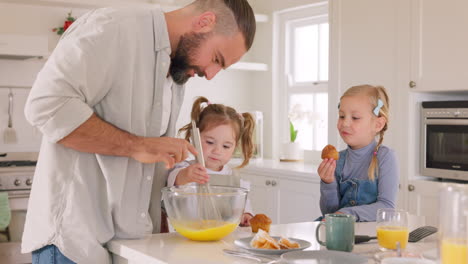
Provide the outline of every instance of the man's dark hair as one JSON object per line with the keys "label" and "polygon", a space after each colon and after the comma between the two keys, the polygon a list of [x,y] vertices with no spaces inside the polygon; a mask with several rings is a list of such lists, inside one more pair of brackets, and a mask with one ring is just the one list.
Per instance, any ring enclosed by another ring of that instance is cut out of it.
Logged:
{"label": "man's dark hair", "polygon": [[211,11],[215,13],[217,18],[217,23],[215,27],[215,31],[220,33],[229,35],[240,31],[244,37],[246,50],[251,48],[254,38],[256,30],[256,24],[254,12],[247,0],[197,0],[192,3],[200,12]]}
{"label": "man's dark hair", "polygon": [[256,30],[256,23],[254,14],[253,10],[247,0],[223,0],[226,6],[232,11],[239,29],[242,33],[245,39],[245,46],[248,51],[252,45],[254,38]]}

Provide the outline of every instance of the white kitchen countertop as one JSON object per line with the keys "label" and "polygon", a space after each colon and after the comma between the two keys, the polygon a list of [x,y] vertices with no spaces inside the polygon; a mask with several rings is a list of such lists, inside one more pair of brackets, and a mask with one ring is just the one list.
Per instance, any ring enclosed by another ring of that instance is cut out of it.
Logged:
{"label": "white kitchen countertop", "polygon": [[[266,159],[252,159],[249,164],[245,167],[241,169],[241,172],[274,177],[279,175],[285,178],[290,178],[316,182],[321,182],[317,172],[318,165],[308,163],[298,162],[282,162],[278,160]],[[234,167],[241,163],[241,159],[233,159],[229,164]]]}
{"label": "white kitchen countertop", "polygon": [[[168,263],[185,264],[222,264],[259,263],[254,260],[224,255],[222,249],[238,249],[233,245],[236,239],[253,236],[250,227],[239,227],[232,233],[220,241],[212,242],[203,242],[191,241],[177,233],[159,234],[149,235],[143,239],[133,240],[113,240],[108,243],[109,250],[113,253],[114,264],[120,264],[124,263],[133,264],[164,264]],[[326,250],[318,244],[315,238],[315,229],[319,222],[306,222],[302,223],[298,223],[278,225],[272,225],[270,231],[271,236],[283,236],[297,238],[309,241],[312,245],[306,250]],[[436,241],[437,235],[432,235],[419,242],[415,243],[409,243],[406,250],[412,253],[418,253],[426,255],[434,255],[435,249],[437,245]],[[353,253],[361,254],[369,258],[369,263],[375,263],[373,259],[374,254],[380,252],[376,240],[372,240],[371,242],[355,245]],[[376,222],[369,223],[356,223],[355,233],[361,235],[370,235],[375,236],[375,232]],[[424,225],[424,221],[410,221],[410,230]]]}

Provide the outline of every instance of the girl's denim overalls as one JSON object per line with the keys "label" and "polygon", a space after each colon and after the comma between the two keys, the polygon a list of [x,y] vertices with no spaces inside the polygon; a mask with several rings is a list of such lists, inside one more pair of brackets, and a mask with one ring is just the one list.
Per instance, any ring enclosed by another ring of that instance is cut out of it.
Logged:
{"label": "girl's denim overalls", "polygon": [[349,207],[374,203],[377,201],[378,191],[378,178],[375,176],[375,180],[371,180],[366,177],[365,179],[358,179],[352,176],[345,180],[343,180],[343,170],[345,162],[347,155],[347,150],[345,150],[340,152],[340,156],[336,167],[335,174],[335,180],[337,180],[338,185],[341,199],[340,200],[339,208]]}
{"label": "girl's denim overalls", "polygon": [[[345,163],[347,155],[348,150],[344,150],[340,152],[339,159],[335,171],[335,179],[338,185],[340,197],[339,209],[347,207],[357,206],[362,205],[374,203],[377,201],[378,191],[378,178],[376,177],[373,181],[367,178],[363,179],[358,179],[352,176],[345,180],[343,178],[343,170]],[[323,216],[315,220],[320,222],[323,218]]]}

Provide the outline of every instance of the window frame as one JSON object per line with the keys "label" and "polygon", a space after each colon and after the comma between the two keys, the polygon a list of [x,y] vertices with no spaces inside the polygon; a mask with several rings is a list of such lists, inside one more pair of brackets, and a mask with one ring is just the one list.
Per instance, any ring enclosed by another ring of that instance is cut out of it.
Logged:
{"label": "window frame", "polygon": [[[289,96],[290,93],[311,93],[310,86],[314,86],[314,92],[329,92],[328,85],[329,81],[301,82],[295,83],[292,77],[288,75],[291,70],[290,62],[285,60],[287,56],[282,56],[285,50],[291,54],[293,47],[288,47],[285,39],[290,38],[288,34],[288,24],[296,26],[305,25],[305,23],[310,24],[311,20],[327,21],[330,25],[328,1],[316,1],[312,4],[276,12],[273,15],[273,65],[272,69],[273,77],[273,116],[278,118],[273,118],[272,122],[273,128],[272,134],[273,158],[276,159],[280,158],[282,144],[289,141],[289,128],[288,124]],[[320,151],[304,151],[304,158],[305,162],[315,162],[320,160]],[[320,74],[317,78],[320,79]]]}

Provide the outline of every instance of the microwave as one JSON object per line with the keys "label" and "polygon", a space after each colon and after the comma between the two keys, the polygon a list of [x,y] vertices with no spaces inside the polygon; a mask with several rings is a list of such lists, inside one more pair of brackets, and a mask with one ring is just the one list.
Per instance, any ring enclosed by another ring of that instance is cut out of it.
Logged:
{"label": "microwave", "polygon": [[421,174],[424,176],[430,176],[445,179],[450,179],[468,181],[468,101],[427,101],[422,103],[421,112]]}

